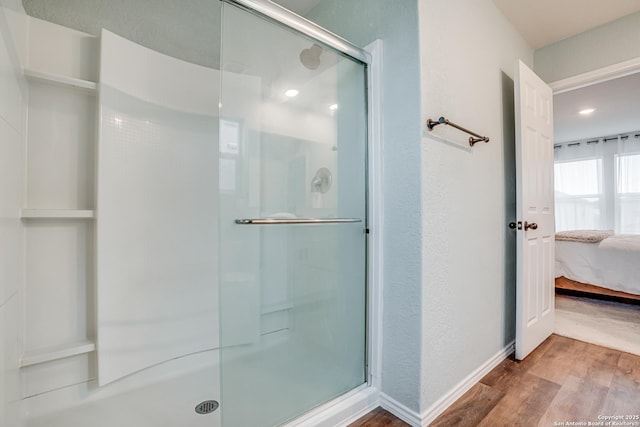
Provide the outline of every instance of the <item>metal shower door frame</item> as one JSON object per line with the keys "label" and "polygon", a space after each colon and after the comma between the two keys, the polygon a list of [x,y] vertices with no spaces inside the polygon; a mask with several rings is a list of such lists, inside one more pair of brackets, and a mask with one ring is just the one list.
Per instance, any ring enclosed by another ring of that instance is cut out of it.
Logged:
{"label": "metal shower door frame", "polygon": [[[382,298],[382,256],[383,250],[382,235],[379,229],[382,223],[383,210],[381,197],[371,197],[381,191],[382,176],[381,159],[378,152],[381,142],[381,129],[377,123],[374,127],[374,119],[379,121],[381,117],[380,107],[371,103],[380,100],[382,73],[381,67],[382,47],[381,41],[377,40],[367,46],[376,56],[374,65],[374,56],[368,51],[357,46],[320,26],[269,0],[220,0],[254,14],[265,17],[283,26],[294,30],[335,50],[365,66],[365,104],[367,121],[366,138],[365,180],[367,187],[365,191],[365,227],[367,234],[365,253],[366,272],[365,276],[366,286],[366,322],[365,373],[366,383],[351,392],[356,392],[364,387],[370,387],[376,390],[380,387],[382,330]],[[376,177],[370,174],[375,171]]]}
{"label": "metal shower door frame", "polygon": [[361,48],[336,35],[316,24],[302,17],[279,5],[267,0],[221,0],[224,2],[232,4],[267,17],[287,27],[291,28],[360,62],[368,66],[372,59],[370,54]]}

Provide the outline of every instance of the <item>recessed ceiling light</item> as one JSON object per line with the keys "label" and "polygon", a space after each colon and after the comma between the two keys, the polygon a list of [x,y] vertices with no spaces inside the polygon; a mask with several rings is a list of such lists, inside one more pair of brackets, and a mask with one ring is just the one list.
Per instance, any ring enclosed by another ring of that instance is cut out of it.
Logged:
{"label": "recessed ceiling light", "polygon": [[299,91],[295,89],[290,89],[286,91],[285,94],[288,97],[294,97],[298,95],[299,93]]}
{"label": "recessed ceiling light", "polygon": [[338,108],[338,104],[333,104],[329,106],[329,109],[332,110],[337,110]]}
{"label": "recessed ceiling light", "polygon": [[579,110],[579,114],[583,115],[587,115],[593,113],[595,110],[595,108],[587,108],[589,109],[584,109],[580,111]]}

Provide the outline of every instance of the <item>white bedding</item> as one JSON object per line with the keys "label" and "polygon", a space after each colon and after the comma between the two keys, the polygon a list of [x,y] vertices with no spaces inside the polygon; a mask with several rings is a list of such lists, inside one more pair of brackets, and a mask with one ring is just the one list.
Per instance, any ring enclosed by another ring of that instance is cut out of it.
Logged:
{"label": "white bedding", "polygon": [[556,241],[556,277],[564,276],[569,279],[576,281],[634,294],[640,294],[640,235],[615,235],[605,239],[598,243],[583,243],[567,241]]}

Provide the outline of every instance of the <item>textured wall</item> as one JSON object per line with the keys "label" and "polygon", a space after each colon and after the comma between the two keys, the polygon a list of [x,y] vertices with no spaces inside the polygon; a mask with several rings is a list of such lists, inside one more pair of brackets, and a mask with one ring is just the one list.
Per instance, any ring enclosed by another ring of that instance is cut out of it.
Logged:
{"label": "textured wall", "polygon": [[442,126],[431,132],[424,130],[422,148],[424,232],[423,239],[423,365],[421,410],[426,411],[439,399],[513,340],[515,319],[515,233],[508,231],[507,222],[515,218],[514,165],[513,77],[515,59],[520,58],[531,67],[533,51],[490,0],[452,0],[445,2],[434,0],[421,0],[419,4],[422,88],[422,119],[444,116],[491,139],[489,143],[478,143],[472,150],[468,145],[468,135]]}
{"label": "textured wall", "polygon": [[94,35],[99,35],[102,27],[128,39],[147,47],[185,61],[214,68],[219,68],[220,25],[220,1],[208,0],[134,0],[23,0],[24,8],[29,15]]}
{"label": "textured wall", "polygon": [[536,73],[547,82],[552,82],[635,58],[640,57],[640,12],[639,12],[558,42],[535,51],[534,61]]}
{"label": "textured wall", "polygon": [[417,18],[417,2],[413,0],[324,0],[306,17],[360,46],[365,46],[378,38],[383,40],[384,59],[383,68],[383,121],[384,217],[384,292],[382,392],[415,411],[419,409],[420,369],[421,303],[421,215],[420,126],[419,105],[420,93]]}

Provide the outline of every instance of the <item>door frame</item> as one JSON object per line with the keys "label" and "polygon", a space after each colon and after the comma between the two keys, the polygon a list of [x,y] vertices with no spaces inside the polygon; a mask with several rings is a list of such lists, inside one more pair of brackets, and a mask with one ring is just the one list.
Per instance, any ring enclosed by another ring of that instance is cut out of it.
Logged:
{"label": "door frame", "polygon": [[547,83],[552,90],[553,95],[571,91],[599,83],[634,74],[640,72],[640,57],[636,57],[631,59],[583,73],[577,74],[573,76]]}
{"label": "door frame", "polygon": [[552,90],[554,96],[562,93],[571,91],[634,74],[640,73],[640,56],[631,59],[583,73],[578,74],[573,76],[548,83],[548,85]]}
{"label": "door frame", "polygon": [[366,252],[366,344],[365,383],[347,393],[321,405],[287,424],[286,427],[331,427],[349,420],[354,420],[379,406],[380,400],[379,391],[381,383],[382,357],[383,266],[383,223],[384,219],[382,159],[382,120],[381,105],[383,70],[382,66],[383,42],[377,39],[363,49],[330,32],[318,25],[274,3],[264,0],[222,0],[258,15],[266,17],[286,27],[290,28],[322,43],[365,65],[367,122],[366,173],[366,229],[368,230]]}
{"label": "door frame", "polygon": [[548,83],[552,90],[554,95],[574,90],[595,84],[600,83],[634,74],[640,72],[640,56],[632,59],[584,73],[578,74],[574,76]]}

